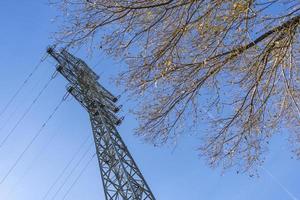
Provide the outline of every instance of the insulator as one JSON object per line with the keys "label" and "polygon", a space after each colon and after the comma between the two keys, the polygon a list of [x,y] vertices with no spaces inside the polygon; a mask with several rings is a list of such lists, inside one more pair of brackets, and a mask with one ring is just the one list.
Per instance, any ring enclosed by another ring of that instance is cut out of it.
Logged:
{"label": "insulator", "polygon": [[61,64],[61,63],[65,61],[63,57],[58,53],[57,53],[53,47],[48,47],[47,49],[47,53],[53,57],[57,62]]}
{"label": "insulator", "polygon": [[74,88],[73,86],[68,86],[67,90],[69,93],[73,93],[71,92],[75,89]]}
{"label": "insulator", "polygon": [[122,117],[121,118],[117,120],[116,125],[119,126],[121,124],[125,117],[124,116]]}
{"label": "insulator", "polygon": [[120,99],[121,95],[116,96],[118,97],[113,98],[113,100],[111,100],[115,103]]}
{"label": "insulator", "polygon": [[122,107],[122,105],[118,107],[117,107],[113,110],[115,113],[119,112]]}
{"label": "insulator", "polygon": [[61,65],[57,65],[56,70],[59,72],[61,72],[63,68]]}
{"label": "insulator", "polygon": [[118,126],[123,122],[120,120],[118,120],[116,123],[117,127]]}
{"label": "insulator", "polygon": [[115,103],[121,98],[121,95],[116,96],[118,97],[114,97],[110,100]]}
{"label": "insulator", "polygon": [[112,111],[115,113],[119,112],[120,109],[117,107]]}
{"label": "insulator", "polygon": [[47,49],[47,53],[50,54],[52,54],[54,50],[53,49],[52,47],[48,47]]}
{"label": "insulator", "polygon": [[113,101],[115,104],[118,100],[118,99],[117,97],[113,98],[112,102]]}

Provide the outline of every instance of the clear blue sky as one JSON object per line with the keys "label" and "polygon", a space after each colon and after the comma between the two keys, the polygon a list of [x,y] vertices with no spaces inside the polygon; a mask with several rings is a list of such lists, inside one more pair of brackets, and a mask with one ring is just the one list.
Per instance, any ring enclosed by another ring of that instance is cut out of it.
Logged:
{"label": "clear blue sky", "polygon": [[[121,114],[126,116],[124,123],[119,129],[122,136],[158,200],[263,200],[267,199],[278,200],[293,200],[300,199],[300,161],[293,159],[284,132],[275,137],[270,147],[264,167],[266,170],[260,169],[260,178],[251,178],[246,174],[236,174],[233,170],[222,175],[219,169],[211,169],[205,165],[203,159],[198,157],[197,146],[201,132],[197,135],[187,135],[182,137],[174,150],[172,144],[162,148],[154,147],[133,135],[133,129],[138,126],[134,118],[125,110],[134,105],[123,98],[120,102],[126,106]],[[55,179],[75,152],[83,140],[87,137],[92,141],[92,134],[87,114],[74,99],[69,98],[43,132],[15,169],[0,187],[0,199],[11,200],[41,200]],[[44,53],[46,48],[51,42],[50,36],[56,29],[57,25],[50,21],[58,14],[55,8],[49,6],[45,0],[33,0],[21,1],[13,0],[7,1],[1,0],[0,5],[0,52],[1,56],[0,73],[0,88],[1,92],[0,109],[5,105],[16,90]],[[2,178],[65,93],[66,81],[59,75],[52,83],[24,120],[5,144],[0,150],[0,178]],[[5,137],[54,71],[55,61],[47,59],[6,113],[0,119],[0,140]],[[91,164],[65,199],[80,200],[105,200],[96,158]],[[84,52],[80,52],[80,57],[84,58],[90,66],[95,66],[97,73],[101,74],[101,83],[116,94],[121,92],[108,79],[122,67],[122,63],[117,63],[102,53],[98,51],[93,58],[88,58]],[[88,155],[58,194],[55,199],[60,200],[64,195],[78,174],[95,150],[92,148]],[[63,177],[50,193],[48,199],[52,199],[52,197],[63,182]],[[71,167],[71,169],[88,147],[88,143],[79,154]],[[72,170],[69,168],[64,177]]]}

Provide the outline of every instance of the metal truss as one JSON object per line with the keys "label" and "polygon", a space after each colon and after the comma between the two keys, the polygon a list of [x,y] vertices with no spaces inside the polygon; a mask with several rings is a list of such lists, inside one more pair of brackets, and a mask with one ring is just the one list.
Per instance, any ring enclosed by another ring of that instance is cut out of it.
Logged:
{"label": "metal truss", "polygon": [[86,63],[80,59],[74,56],[65,50],[59,52],[50,47],[46,51],[58,62],[57,71],[63,75],[69,82],[68,90],[82,106],[86,109],[89,114],[92,127],[97,154],[105,195],[106,200],[155,200],[155,199],[150,189],[123,141],[116,128],[122,121],[122,120],[115,115],[121,108],[115,105],[118,99],[101,85],[98,82],[99,77],[92,69],[88,67]]}

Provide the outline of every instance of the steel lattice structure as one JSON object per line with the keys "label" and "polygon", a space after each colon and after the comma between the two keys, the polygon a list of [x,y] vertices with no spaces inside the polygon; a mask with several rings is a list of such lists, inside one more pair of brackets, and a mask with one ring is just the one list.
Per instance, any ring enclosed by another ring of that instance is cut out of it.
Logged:
{"label": "steel lattice structure", "polygon": [[47,51],[58,63],[57,67],[57,71],[63,75],[69,82],[68,90],[76,99],[88,112],[90,117],[100,170],[104,189],[105,196],[106,200],[155,200],[154,196],[123,141],[115,127],[120,124],[122,120],[115,115],[119,110],[120,108],[115,105],[118,99],[96,81],[100,78],[97,75],[92,69],[88,67],[86,63],[80,59],[75,57],[65,50],[57,51],[52,48],[48,48]]}

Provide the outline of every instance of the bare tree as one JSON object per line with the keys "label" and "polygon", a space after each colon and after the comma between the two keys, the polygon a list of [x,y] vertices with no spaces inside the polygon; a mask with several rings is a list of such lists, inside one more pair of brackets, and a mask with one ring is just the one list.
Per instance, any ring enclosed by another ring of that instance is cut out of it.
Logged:
{"label": "bare tree", "polygon": [[[109,54],[124,59],[128,64],[128,69],[124,69],[118,79],[138,100],[139,105],[135,111],[141,122],[137,132],[153,143],[162,144],[184,132],[197,130],[204,139],[200,144],[201,155],[205,156],[212,167],[220,165],[225,168],[234,166],[246,171],[254,168],[264,160],[264,153],[273,134],[283,129],[288,130],[296,146],[300,141],[299,125],[300,115],[300,79],[299,62],[300,50],[299,46],[300,8],[300,0],[85,0],[65,0],[60,4],[65,14],[64,25],[58,34],[57,41],[66,43],[66,45],[78,46],[89,43],[94,47],[105,49]],[[295,153],[299,155],[299,149],[295,147]]]}

